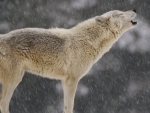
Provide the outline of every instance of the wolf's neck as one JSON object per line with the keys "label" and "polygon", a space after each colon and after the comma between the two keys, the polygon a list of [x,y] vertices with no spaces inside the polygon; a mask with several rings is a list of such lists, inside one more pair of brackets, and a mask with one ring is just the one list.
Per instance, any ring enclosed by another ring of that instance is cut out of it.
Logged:
{"label": "wolf's neck", "polygon": [[[120,37],[120,33],[118,31],[116,32],[115,33],[116,29],[115,31],[111,31],[109,28],[101,26],[95,25],[98,23],[91,22],[91,24],[86,25],[82,24],[80,26],[80,24],[78,25],[74,28],[73,28],[76,39],[74,40],[84,40],[81,42],[85,42],[87,43],[87,47],[86,49],[90,48],[90,51],[92,47],[93,50],[91,54],[93,54],[94,58],[92,59],[97,60],[103,55],[103,54],[107,52],[118,39]],[[89,45],[91,46],[88,46]]]}
{"label": "wolf's neck", "polygon": [[93,50],[91,54],[93,54],[94,60],[97,61],[103,54],[107,52],[118,39],[120,35],[118,32],[114,32],[109,30],[109,29],[102,27],[97,27],[97,28],[94,26],[91,27],[87,29],[82,30],[81,32],[84,32],[80,34],[85,35],[87,36],[82,36],[86,38],[84,39],[90,46],[88,47],[93,47]]}

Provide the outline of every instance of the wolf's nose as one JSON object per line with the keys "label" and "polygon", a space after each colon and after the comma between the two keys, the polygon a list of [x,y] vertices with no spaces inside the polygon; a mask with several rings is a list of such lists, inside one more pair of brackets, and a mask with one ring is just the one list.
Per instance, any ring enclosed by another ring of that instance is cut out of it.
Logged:
{"label": "wolf's nose", "polygon": [[136,10],[134,8],[133,11],[134,12],[136,13]]}

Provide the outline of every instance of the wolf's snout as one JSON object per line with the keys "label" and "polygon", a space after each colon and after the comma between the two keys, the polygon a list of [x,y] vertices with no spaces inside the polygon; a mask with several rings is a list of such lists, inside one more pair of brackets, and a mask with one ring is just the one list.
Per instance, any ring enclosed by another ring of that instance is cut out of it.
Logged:
{"label": "wolf's snout", "polygon": [[132,19],[133,18],[131,21],[132,25],[137,25],[137,22],[134,22],[133,20],[136,16],[136,10],[135,9],[131,10],[133,11],[131,14]]}

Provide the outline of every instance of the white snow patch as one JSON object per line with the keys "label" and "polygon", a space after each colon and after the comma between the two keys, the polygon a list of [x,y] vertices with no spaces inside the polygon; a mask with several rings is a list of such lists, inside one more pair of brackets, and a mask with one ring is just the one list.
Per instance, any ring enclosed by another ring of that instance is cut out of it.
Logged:
{"label": "white snow patch", "polygon": [[140,85],[134,81],[131,81],[128,86],[127,92],[128,90],[128,96],[131,97],[135,96],[137,92],[141,89]]}
{"label": "white snow patch", "polygon": [[57,83],[56,85],[56,89],[60,94],[62,91],[62,84],[61,83]]}
{"label": "white snow patch", "polygon": [[82,9],[88,6],[91,7],[95,5],[97,1],[95,0],[74,0],[71,5],[72,5],[73,8],[78,9]]}
{"label": "white snow patch", "polygon": [[133,109],[128,112],[130,113],[136,113],[138,112],[134,109]]}
{"label": "white snow patch", "polygon": [[134,3],[136,1],[134,0],[128,0],[131,2],[129,3]]}
{"label": "white snow patch", "polygon": [[85,85],[81,84],[79,84],[77,90],[77,95],[79,95],[83,96],[88,94],[89,92],[88,86],[87,88]]}
{"label": "white snow patch", "polygon": [[8,22],[1,22],[0,25],[0,31],[10,31],[10,27]]}

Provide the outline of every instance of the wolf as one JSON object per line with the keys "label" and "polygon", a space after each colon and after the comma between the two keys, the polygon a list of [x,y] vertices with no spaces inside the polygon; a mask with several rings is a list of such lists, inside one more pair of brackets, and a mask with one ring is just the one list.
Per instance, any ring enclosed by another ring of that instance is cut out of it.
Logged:
{"label": "wolf", "polygon": [[63,90],[64,94],[64,113],[73,113],[74,102],[74,98],[77,86],[79,81],[89,70],[96,61],[101,58],[103,54],[107,52],[123,33],[130,29],[135,27],[138,24],[132,20],[136,17],[136,10],[122,11],[117,10],[113,10],[98,16],[89,19],[69,29],[57,28],[48,29],[36,28],[26,28],[12,31],[8,33],[0,35],[0,82],[2,85],[2,90],[0,94],[0,105],[2,113],[9,113],[9,104],[14,91],[17,86],[22,79],[25,72],[28,72],[52,79],[57,79],[62,81]]}

